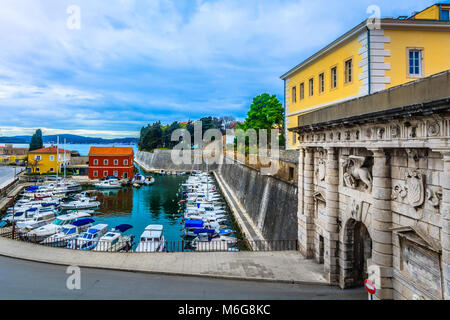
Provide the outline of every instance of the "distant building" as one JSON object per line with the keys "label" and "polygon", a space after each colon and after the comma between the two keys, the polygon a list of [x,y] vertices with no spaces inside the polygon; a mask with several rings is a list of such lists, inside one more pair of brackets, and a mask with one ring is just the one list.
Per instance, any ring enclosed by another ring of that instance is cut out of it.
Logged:
{"label": "distant building", "polygon": [[114,176],[123,179],[134,178],[134,153],[133,148],[129,147],[91,147],[89,153],[89,179],[96,179],[105,178],[108,176]]}
{"label": "distant building", "polygon": [[59,174],[64,170],[64,166],[70,165],[71,161],[71,151],[62,149],[56,146],[52,146],[28,152],[28,156],[27,171],[30,173],[56,173],[58,169]]}
{"label": "distant building", "polygon": [[18,165],[24,165],[27,159],[28,149],[29,148],[14,148],[12,144],[8,144],[4,146],[6,147],[0,147],[0,164],[5,165],[13,164]]}

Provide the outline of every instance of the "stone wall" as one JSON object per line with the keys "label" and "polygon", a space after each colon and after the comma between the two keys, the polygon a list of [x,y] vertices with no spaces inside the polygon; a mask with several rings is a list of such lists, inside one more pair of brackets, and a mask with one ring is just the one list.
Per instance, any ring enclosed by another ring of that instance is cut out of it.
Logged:
{"label": "stone wall", "polygon": [[293,240],[297,239],[297,226],[296,222],[297,204],[297,187],[294,183],[285,181],[276,177],[261,175],[257,169],[238,163],[233,164],[225,164],[219,165],[217,172],[231,188],[236,197],[242,206],[249,215],[253,222],[259,229],[266,240]]}
{"label": "stone wall", "polygon": [[[206,163],[198,164],[194,164],[196,155],[192,154],[191,159],[191,164],[177,164],[172,161],[171,154],[172,150],[154,150],[153,153],[142,151],[137,151],[135,155],[135,159],[140,163],[144,164],[149,170],[159,170],[161,169],[177,171],[205,170],[206,170]],[[209,165],[209,169],[212,170],[216,169],[218,165]]]}

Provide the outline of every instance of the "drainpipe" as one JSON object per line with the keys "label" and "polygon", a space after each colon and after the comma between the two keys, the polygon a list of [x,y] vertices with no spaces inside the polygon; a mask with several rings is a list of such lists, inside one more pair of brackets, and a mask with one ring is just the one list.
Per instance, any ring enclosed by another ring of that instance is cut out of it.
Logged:
{"label": "drainpipe", "polygon": [[371,29],[367,28],[367,37],[368,55],[368,93],[370,96],[371,92],[371,64],[370,55],[371,51],[370,40],[370,30]]}

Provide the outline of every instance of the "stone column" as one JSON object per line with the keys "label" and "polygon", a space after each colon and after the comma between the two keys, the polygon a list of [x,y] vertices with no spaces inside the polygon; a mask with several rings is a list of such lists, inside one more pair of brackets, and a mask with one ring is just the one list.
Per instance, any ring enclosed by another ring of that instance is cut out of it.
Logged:
{"label": "stone column", "polygon": [[337,148],[326,148],[327,153],[326,170],[326,228],[324,231],[324,268],[329,280],[330,284],[337,284],[339,280],[339,270],[338,266],[339,252],[338,244],[339,238],[339,233],[337,221],[339,214],[339,196],[338,189],[339,181],[338,152]]}
{"label": "stone column", "polygon": [[314,257],[314,245],[313,241],[314,237],[314,200],[313,196],[314,190],[313,180],[314,168],[314,154],[313,149],[309,148],[300,148],[299,167],[298,198],[298,214],[299,224],[298,228],[299,238],[299,244],[301,253],[308,259]]}
{"label": "stone column", "polygon": [[450,298],[450,150],[446,150],[448,151],[442,152],[443,156],[444,165],[440,180],[442,187],[443,194],[442,195],[442,201],[440,206],[441,220],[442,225],[441,236],[442,256],[442,260],[441,267],[442,265],[443,287],[444,299],[449,300]]}
{"label": "stone column", "polygon": [[391,171],[389,155],[382,149],[370,149],[374,155],[374,162],[372,172],[373,178],[372,195],[373,199],[372,218],[371,226],[372,228],[372,257],[368,263],[368,269],[369,279],[375,284],[376,290],[375,299],[393,299],[393,287],[392,283],[393,263],[393,254],[392,233],[391,229],[392,225],[391,200]]}
{"label": "stone column", "polygon": [[298,222],[298,235],[299,249],[302,254],[306,256],[306,249],[304,240],[307,238],[303,235],[306,233],[306,229],[304,225],[304,217],[303,219],[304,211],[303,213],[304,207],[304,191],[303,187],[304,171],[304,159],[305,151],[302,147],[299,149],[298,170],[298,184],[297,182],[298,190],[298,210],[297,214]]}

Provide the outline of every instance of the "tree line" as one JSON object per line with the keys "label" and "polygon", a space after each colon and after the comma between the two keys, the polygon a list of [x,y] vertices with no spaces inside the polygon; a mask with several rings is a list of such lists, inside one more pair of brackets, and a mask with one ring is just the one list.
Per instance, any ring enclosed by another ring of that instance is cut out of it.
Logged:
{"label": "tree line", "polygon": [[[274,129],[278,131],[280,146],[285,146],[284,127],[284,109],[282,104],[275,95],[271,95],[264,93],[254,97],[246,118],[244,122],[240,123],[232,116],[216,117],[204,117],[198,120],[202,122],[202,134],[211,129],[219,129],[224,136],[227,129],[242,129],[241,134],[245,134],[245,132],[251,129],[255,129],[258,136],[258,142],[260,139],[259,129],[267,129],[267,141],[270,145],[271,139],[271,130]],[[160,121],[148,125],[142,128],[140,132],[139,149],[143,151],[150,151],[163,148],[171,149],[179,143],[179,141],[171,141],[171,137],[173,132],[178,129],[185,129],[191,134],[191,144],[194,144],[194,121],[189,120],[187,123],[181,123],[176,121],[169,125],[162,125]],[[250,141],[247,136],[246,145]],[[246,150],[248,153],[248,146]]]}

